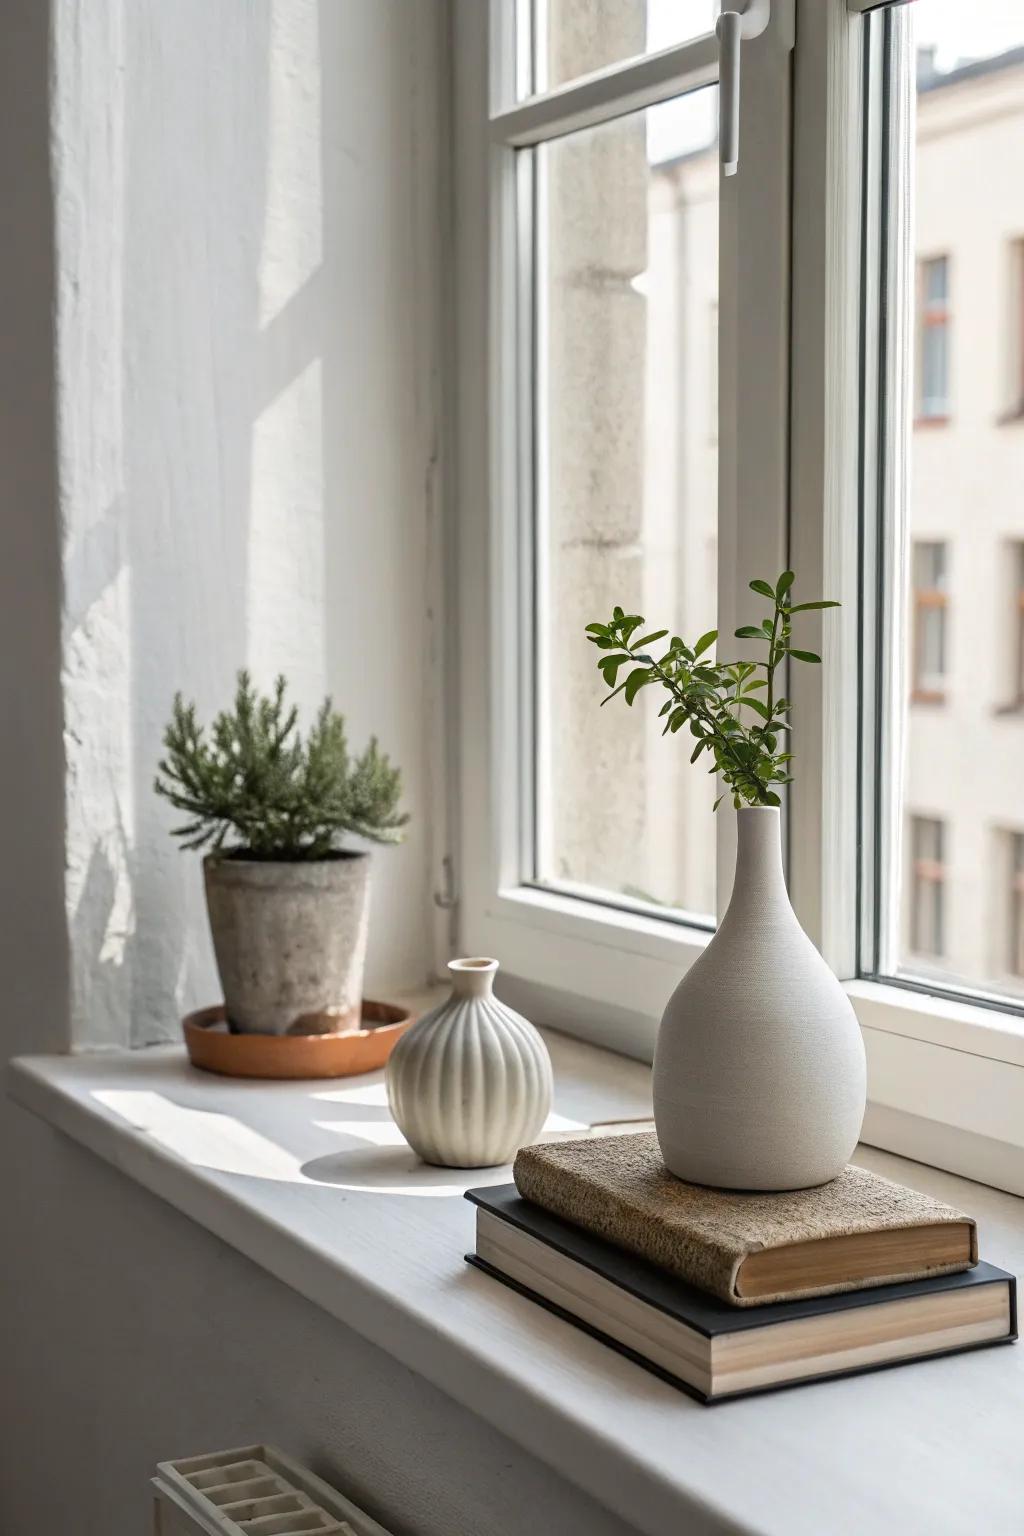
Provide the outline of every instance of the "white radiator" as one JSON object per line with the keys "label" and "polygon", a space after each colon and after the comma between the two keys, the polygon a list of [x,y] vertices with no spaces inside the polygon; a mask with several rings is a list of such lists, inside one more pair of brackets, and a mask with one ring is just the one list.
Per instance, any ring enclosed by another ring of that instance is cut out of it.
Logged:
{"label": "white radiator", "polygon": [[154,1481],[154,1536],[318,1536],[391,1536],[387,1531],[335,1490],[273,1446],[257,1445],[159,1463]]}

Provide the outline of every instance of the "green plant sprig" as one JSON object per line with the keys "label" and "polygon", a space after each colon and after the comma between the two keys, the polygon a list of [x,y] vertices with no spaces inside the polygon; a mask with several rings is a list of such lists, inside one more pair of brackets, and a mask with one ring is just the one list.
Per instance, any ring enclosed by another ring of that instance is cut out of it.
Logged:
{"label": "green plant sprig", "polygon": [[278,676],[272,696],[264,696],[254,689],[247,671],[238,672],[234,707],[219,714],[211,725],[209,741],[197,718],[195,705],[176,695],[154,790],[190,819],[171,831],[184,847],[270,860],[319,860],[334,851],[345,834],[353,833],[379,843],[398,843],[409,817],[398,810],[402,779],[372,737],[361,757],[350,759],[343,720],[326,698],[305,741],[297,730],[297,708],[286,703],[286,679]]}
{"label": "green plant sprig", "polygon": [[[777,806],[782,802],[772,785],[792,782],[789,766],[794,755],[784,749],[790,701],[776,692],[777,671],[789,657],[804,663],[820,663],[820,656],[791,645],[793,614],[838,607],[840,603],[824,599],[796,604],[792,603],[793,571],[784,571],[774,585],[759,578],[748,583],[752,591],[772,601],[772,612],[758,625],[743,625],[735,631],[736,638],[762,641],[768,647],[765,661],[717,661],[708,654],[718,638],[718,630],[707,631],[690,647],[678,636],[671,636],[667,650],[657,660],[648,649],[670,633],[666,628],[634,637],[647,621],[616,606],[609,624],[593,623],[586,625],[587,638],[604,653],[597,663],[609,690],[601,706],[621,692],[630,707],[642,688],[657,682],[669,693],[658,714],[665,722],[662,734],[675,733],[686,724],[696,741],[690,759],[693,764],[706,751],[714,758],[709,773],[720,773],[728,789],[715,801],[714,810],[729,793],[734,805]],[[629,666],[629,674],[619,683],[619,671]]]}

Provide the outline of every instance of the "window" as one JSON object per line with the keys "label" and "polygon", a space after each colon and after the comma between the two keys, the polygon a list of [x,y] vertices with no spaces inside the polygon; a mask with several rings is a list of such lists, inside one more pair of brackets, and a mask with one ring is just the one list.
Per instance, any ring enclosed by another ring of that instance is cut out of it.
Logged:
{"label": "window", "polygon": [[[927,46],[931,51],[903,105],[889,96],[888,170],[876,185],[889,188],[877,214],[875,255],[885,286],[884,359],[879,365],[877,402],[883,471],[873,512],[867,507],[864,567],[874,584],[877,657],[865,710],[876,715],[864,772],[873,837],[862,921],[862,966],[871,973],[1017,1007],[1020,991],[1006,984],[1007,969],[998,936],[1005,930],[1005,883],[992,852],[992,827],[1011,825],[1017,812],[1024,725],[1016,708],[1024,680],[1024,499],[1024,438],[999,426],[1000,364],[1006,333],[1004,269],[1008,244],[1024,220],[1024,18],[983,33],[980,9],[948,8],[934,0],[919,0],[901,15],[870,23],[877,36],[877,80]],[[915,434],[912,455],[900,412],[906,398],[920,417],[946,416],[950,396],[949,306],[953,273],[957,283],[957,433]],[[999,186],[976,173],[984,161],[1005,167]],[[916,313],[916,346],[901,331],[901,314]],[[930,807],[929,818],[908,815],[916,805]],[[903,665],[910,675],[904,688],[897,683]]]}
{"label": "window", "polygon": [[945,870],[944,858],[945,828],[941,820],[913,815],[910,819],[911,868],[910,875],[909,949],[920,957],[941,957],[945,951],[944,937],[945,925],[944,892]]}
{"label": "window", "polygon": [[1009,836],[1009,920],[1007,954],[1007,968],[1011,976],[1024,980],[1024,832],[1011,832]]}
{"label": "window", "polygon": [[1009,710],[1018,711],[1024,708],[1024,541],[1014,541],[1009,545],[1007,565],[1010,576],[1010,591],[1007,605],[1008,615],[1008,643],[1007,648],[1010,664]]}
{"label": "window", "polygon": [[918,419],[938,421],[945,420],[949,414],[949,334],[950,322],[948,304],[949,260],[945,255],[921,260],[919,267],[918,354],[919,361]]}
{"label": "window", "polygon": [[[459,484],[462,585],[462,944],[492,954],[548,1020],[643,1056],[678,975],[699,957],[728,899],[733,866],[731,813],[707,814],[711,783],[665,747],[647,710],[598,713],[601,690],[582,626],[618,600],[685,633],[714,625],[726,636],[752,616],[748,578],[792,567],[803,592],[842,599],[837,615],[807,615],[806,644],[824,658],[790,678],[796,780],[786,795],[789,887],[800,921],[849,988],[887,1097],[871,1139],[970,1172],[969,1134],[1024,1146],[1024,1093],[1007,1088],[1005,1124],[966,1107],[957,1142],[942,1141],[936,1072],[951,1103],[970,1063],[1024,1061],[1022,989],[1008,982],[1007,881],[993,869],[992,829],[1015,824],[1024,722],[1006,708],[1024,676],[1024,499],[1024,433],[998,428],[1006,397],[1006,252],[1024,229],[1024,20],[1013,8],[867,0],[769,0],[765,31],[743,44],[739,173],[723,179],[716,148],[718,57],[711,12],[655,0],[599,8],[583,0],[457,7],[461,64],[456,141],[465,196],[459,222]],[[956,430],[913,432],[951,414],[955,302]],[[490,214],[476,218],[490,178]]]}
{"label": "window", "polygon": [[913,595],[912,646],[912,699],[916,702],[936,703],[944,701],[946,694],[947,650],[947,546],[944,542],[915,541],[912,554]]}
{"label": "window", "polygon": [[1008,381],[1003,421],[1017,421],[1024,413],[1024,240],[1018,237],[1012,240],[1009,247],[1009,301],[1007,307],[1007,361]]}
{"label": "window", "polygon": [[715,907],[714,779],[691,773],[686,754],[667,753],[652,712],[596,709],[589,660],[577,643],[586,625],[625,601],[637,612],[680,616],[700,634],[716,625],[716,576],[706,568],[705,552],[717,529],[717,454],[708,441],[710,350],[706,318],[718,288],[718,157],[713,137],[718,93],[712,85],[692,94],[685,124],[674,101],[544,143],[534,152],[535,198],[534,263],[537,296],[534,333],[536,480],[532,519],[537,565],[532,594],[538,637],[534,700],[537,756],[535,878],[539,884],[622,904],[656,904],[712,924]]}

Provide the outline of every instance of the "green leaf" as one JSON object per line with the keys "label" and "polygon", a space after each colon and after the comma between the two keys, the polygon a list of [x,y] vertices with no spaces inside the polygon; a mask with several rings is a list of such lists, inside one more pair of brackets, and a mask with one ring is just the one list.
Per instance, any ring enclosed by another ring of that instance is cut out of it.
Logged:
{"label": "green leaf", "polygon": [[752,709],[758,715],[766,721],[770,720],[771,716],[766,706],[761,700],[744,695],[742,699],[743,706]]}
{"label": "green leaf", "polygon": [[712,809],[715,813],[725,796],[724,794],[718,796],[714,803]]}
{"label": "green leaf", "polygon": [[734,633],[736,638],[747,639],[765,639],[764,633],[760,627],[749,625],[745,625],[737,629]]}
{"label": "green leaf", "polygon": [[607,626],[595,622],[585,625],[585,632],[589,634],[603,635],[607,635],[608,631]]}
{"label": "green leaf", "polygon": [[667,628],[650,633],[635,642],[633,648],[638,649],[664,637],[668,632]]}
{"label": "green leaf", "polygon": [[694,656],[698,657],[706,651],[716,640],[718,636],[717,628],[707,632],[700,637],[696,643],[694,649]]}
{"label": "green leaf", "polygon": [[781,801],[779,796],[772,791],[766,791],[764,795],[764,802],[768,805],[777,807],[781,806]]}
{"label": "green leaf", "polygon": [[786,570],[780,577],[777,584],[775,593],[777,600],[781,600],[782,598],[792,585],[795,578],[795,573],[791,570]]}
{"label": "green leaf", "polygon": [[749,582],[750,589],[774,601],[776,595],[774,590],[769,583],[761,579],[754,579]]}
{"label": "green leaf", "polygon": [[632,659],[626,655],[619,655],[612,657],[604,657],[599,661],[598,666],[607,684],[614,685],[619,668]]}
{"label": "green leaf", "polygon": [[708,744],[706,741],[702,740],[698,742],[693,751],[690,758],[690,763],[693,764]]}
{"label": "green leaf", "polygon": [[790,613],[796,613],[804,611],[821,610],[840,607],[841,603],[834,600],[818,600],[820,601],[807,602],[791,606]]}
{"label": "green leaf", "polygon": [[649,669],[645,667],[638,667],[631,672],[625,683],[625,690],[626,702],[631,706],[639,690],[648,682],[652,680],[652,675]]}
{"label": "green leaf", "polygon": [[813,652],[806,651],[790,648],[788,654],[798,660],[810,663],[820,663],[821,657]]}

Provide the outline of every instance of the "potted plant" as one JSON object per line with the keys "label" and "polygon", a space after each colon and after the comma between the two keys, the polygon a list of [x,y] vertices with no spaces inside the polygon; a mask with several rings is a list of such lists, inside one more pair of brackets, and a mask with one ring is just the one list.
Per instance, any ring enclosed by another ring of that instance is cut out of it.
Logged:
{"label": "potted plant", "polygon": [[208,849],[203,862],[207,908],[229,1025],[235,1031],[266,1034],[309,1033],[358,1029],[368,925],[369,854],[340,844],[349,833],[377,843],[399,843],[408,817],[399,811],[400,773],[379,750],[374,737],[360,757],[349,756],[343,718],[326,698],[306,738],[298,731],[296,708],[286,701],[286,680],[279,676],[271,696],[260,695],[244,670],[238,674],[234,706],[218,715],[207,734],[192,705],[176,695],[154,789],[189,819],[172,831],[185,849]]}
{"label": "potted plant", "polygon": [[726,786],[714,809],[728,796],[737,811],[737,862],[731,901],[714,937],[675,990],[662,1018],[654,1059],[654,1108],[657,1133],[667,1168],[684,1180],[723,1187],[784,1190],[824,1183],[840,1172],[857,1143],[865,1104],[865,1057],[858,1023],[843,989],[801,928],[789,901],[783,872],[778,788],[791,782],[792,755],[787,748],[789,702],[779,691],[780,669],[787,660],[814,665],[821,658],[792,644],[792,618],[800,613],[840,606],[829,600],[793,602],[793,571],[785,571],[774,584],[757,578],[748,585],[772,605],[762,623],[736,629],[737,638],[760,641],[767,648],[762,662],[713,660],[717,631],[709,631],[690,646],[664,629],[647,632],[644,618],[616,607],[609,622],[587,625],[588,637],[602,653],[598,665],[609,690],[603,704],[620,693],[631,706],[643,689],[654,686],[666,695],[659,711],[666,735],[686,731],[693,764],[704,755]]}

